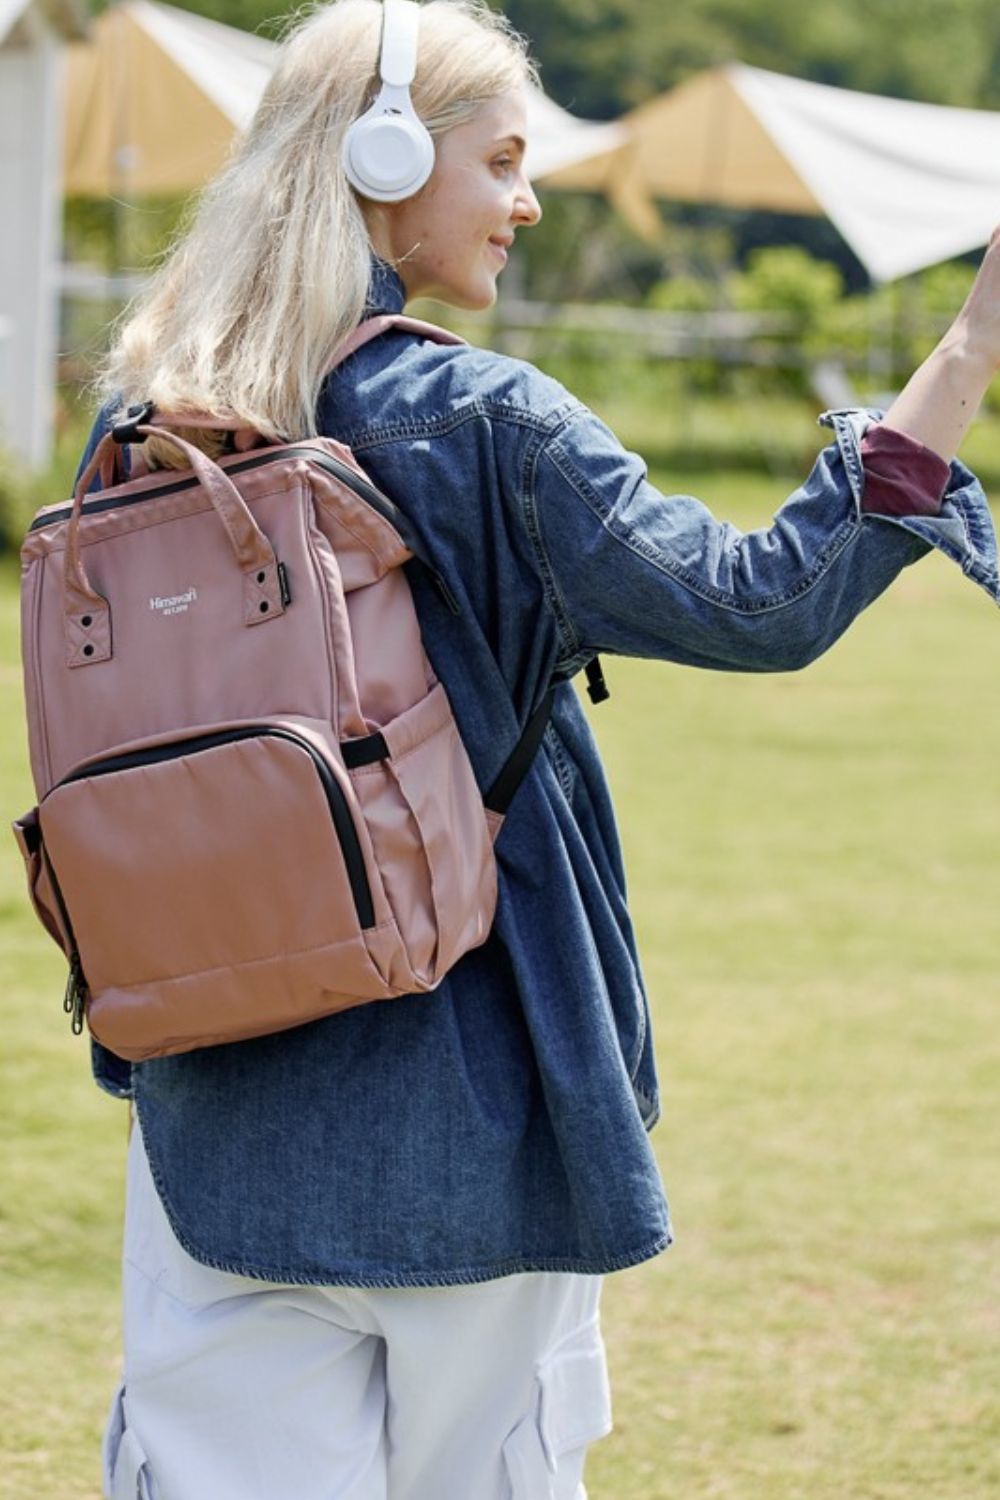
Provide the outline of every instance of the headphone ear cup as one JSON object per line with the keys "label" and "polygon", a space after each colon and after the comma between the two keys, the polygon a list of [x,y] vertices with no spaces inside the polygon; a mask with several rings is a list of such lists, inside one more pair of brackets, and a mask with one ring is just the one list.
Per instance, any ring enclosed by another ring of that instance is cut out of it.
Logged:
{"label": "headphone ear cup", "polygon": [[386,112],[384,105],[377,101],[375,106],[350,127],[344,138],[342,160],[348,179],[361,194],[377,201],[388,202],[402,201],[419,191],[433,172],[435,156],[434,140],[414,112]]}

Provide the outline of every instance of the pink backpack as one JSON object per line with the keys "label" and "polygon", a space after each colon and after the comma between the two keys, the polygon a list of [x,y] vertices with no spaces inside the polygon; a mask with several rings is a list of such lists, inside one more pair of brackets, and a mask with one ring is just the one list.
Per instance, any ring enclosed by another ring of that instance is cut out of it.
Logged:
{"label": "pink backpack", "polygon": [[[403,513],[371,483],[344,444],[318,439],[239,451],[217,462],[169,431],[172,420],[145,408],[102,439],[69,507],[46,507],[36,516],[23,547],[22,630],[30,751],[38,805],[14,825],[37,915],[71,962],[65,1009],[111,1051],[133,1061],[278,1031],[355,1005],[434,989],[461,955],[485,941],[494,917],[497,883],[493,846],[514,791],[531,763],[552,707],[551,687],[484,800],[444,692],[425,654],[403,562],[422,555]],[[183,449],[191,469],[144,472],[117,483],[119,447],[155,433]],[[339,357],[393,325],[448,343],[457,336],[399,315],[363,323]],[[182,416],[173,425],[219,427],[218,419]],[[455,599],[430,569],[456,614]],[[98,471],[103,488],[86,495]]]}

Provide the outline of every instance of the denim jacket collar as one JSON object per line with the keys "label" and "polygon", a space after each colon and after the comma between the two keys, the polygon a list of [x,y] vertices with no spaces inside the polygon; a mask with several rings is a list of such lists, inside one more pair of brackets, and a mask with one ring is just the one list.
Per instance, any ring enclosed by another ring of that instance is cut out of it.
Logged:
{"label": "denim jacket collar", "polygon": [[370,277],[365,316],[370,317],[378,314],[402,312],[406,301],[406,292],[404,284],[396,269],[372,252]]}

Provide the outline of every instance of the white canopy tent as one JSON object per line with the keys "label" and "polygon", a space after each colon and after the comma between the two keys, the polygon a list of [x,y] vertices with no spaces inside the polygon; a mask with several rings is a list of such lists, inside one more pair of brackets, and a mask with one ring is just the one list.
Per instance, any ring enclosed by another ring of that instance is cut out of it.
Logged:
{"label": "white canopy tent", "polygon": [[656,197],[828,216],[875,280],[886,282],[984,245],[1000,218],[1000,113],[904,101],[817,84],[734,63],[698,75],[623,117],[630,142],[606,157],[569,166],[551,179],[551,186],[603,189],[646,237],[654,241],[661,226],[651,201]]}
{"label": "white canopy tent", "polygon": [[1000,218],[1000,113],[925,104],[842,90],[742,67],[737,70],[736,85],[828,215],[877,281],[888,281],[984,245]]}

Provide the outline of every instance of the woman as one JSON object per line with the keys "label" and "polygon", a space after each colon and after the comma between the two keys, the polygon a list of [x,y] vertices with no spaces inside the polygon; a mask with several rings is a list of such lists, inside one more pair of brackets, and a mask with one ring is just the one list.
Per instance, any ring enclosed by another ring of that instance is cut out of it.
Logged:
{"label": "woman", "polygon": [[348,443],[369,474],[404,509],[463,608],[456,618],[420,577],[412,582],[427,651],[448,692],[482,786],[490,784],[550,681],[558,681],[552,724],[497,843],[501,895],[494,931],[431,995],[358,1008],[276,1036],[128,1066],[95,1047],[98,1081],[137,1106],[128,1164],[124,1273],[125,1384],[114,1400],[106,1441],[106,1494],[191,1500],[582,1500],[585,1450],[612,1425],[598,1307],[602,1275],[657,1255],[671,1240],[667,1206],[647,1136],[658,1116],[656,1070],[614,816],[594,741],[569,679],[600,650],[747,672],[795,669],[817,657],[903,568],[936,545],[997,597],[994,532],[977,481],[952,458],[1000,358],[1000,242],[995,235],[973,293],[952,329],[880,423],[862,410],[830,415],[835,438],[769,530],[742,536],[688,497],[664,497],[648,484],[642,462],[566,390],[527,364],[469,346],[445,346],[397,329],[365,343],[324,379],[324,369],[364,315],[399,312],[416,295],[471,309],[489,307],[514,237],[541,215],[523,168],[526,84],[534,75],[522,41],[480,0],[433,0],[421,8],[414,106],[434,138],[437,159],[427,185],[397,204],[362,197],[346,180],[342,137],[373,97],[382,13],[378,0],[334,0],[294,31],[246,139],[123,331],[107,370],[108,416],[137,399],[237,420],[272,438],[324,433]]}

